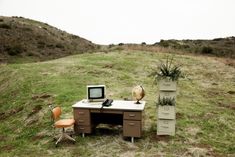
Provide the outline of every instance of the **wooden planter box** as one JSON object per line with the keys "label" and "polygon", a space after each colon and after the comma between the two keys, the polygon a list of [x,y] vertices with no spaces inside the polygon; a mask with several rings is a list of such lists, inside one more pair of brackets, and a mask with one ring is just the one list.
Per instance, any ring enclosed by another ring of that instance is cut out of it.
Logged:
{"label": "wooden planter box", "polygon": [[157,126],[157,135],[170,135],[174,136],[175,134],[175,125],[176,121],[174,120],[166,120],[158,119]]}
{"label": "wooden planter box", "polygon": [[160,91],[176,91],[176,81],[173,81],[169,79],[163,79],[159,81],[159,87]]}
{"label": "wooden planter box", "polygon": [[158,118],[161,119],[175,119],[176,115],[175,110],[175,106],[163,105],[164,106],[159,105],[158,108]]}
{"label": "wooden planter box", "polygon": [[159,97],[160,99],[167,98],[173,99],[174,97],[176,100],[176,91],[160,91]]}

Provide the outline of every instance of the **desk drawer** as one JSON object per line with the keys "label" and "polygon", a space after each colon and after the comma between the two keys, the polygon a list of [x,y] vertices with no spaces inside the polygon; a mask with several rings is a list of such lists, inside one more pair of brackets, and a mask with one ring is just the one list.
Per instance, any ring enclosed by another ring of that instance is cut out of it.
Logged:
{"label": "desk drawer", "polygon": [[75,129],[74,127],[76,133],[91,133],[92,131],[92,127],[90,126],[85,126],[75,125]]}
{"label": "desk drawer", "polygon": [[81,125],[90,125],[90,118],[88,117],[81,117],[83,116],[80,117],[76,119],[75,120],[76,124]]}
{"label": "desk drawer", "polygon": [[123,136],[134,137],[141,137],[141,129],[142,131],[141,125],[141,121],[134,121],[128,120],[124,120],[123,125]]}
{"label": "desk drawer", "polygon": [[77,118],[84,117],[88,117],[89,118],[90,117],[90,113],[89,109],[74,109],[74,118],[76,119]]}
{"label": "desk drawer", "polygon": [[124,112],[124,119],[131,120],[141,120],[142,119],[142,115],[141,112]]}

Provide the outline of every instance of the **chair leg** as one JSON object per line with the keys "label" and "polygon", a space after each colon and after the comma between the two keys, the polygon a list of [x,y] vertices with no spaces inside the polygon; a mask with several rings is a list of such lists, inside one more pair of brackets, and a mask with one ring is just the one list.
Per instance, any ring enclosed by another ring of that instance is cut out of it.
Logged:
{"label": "chair leg", "polygon": [[65,133],[65,129],[63,127],[61,135],[58,140],[57,139],[56,146],[62,139],[66,138],[72,141],[76,142],[76,140],[68,135],[69,134]]}
{"label": "chair leg", "polygon": [[64,135],[63,136],[63,132],[62,134],[59,138],[56,143],[56,145],[62,140]]}
{"label": "chair leg", "polygon": [[75,139],[68,135],[69,134],[64,133],[64,137],[75,142]]}

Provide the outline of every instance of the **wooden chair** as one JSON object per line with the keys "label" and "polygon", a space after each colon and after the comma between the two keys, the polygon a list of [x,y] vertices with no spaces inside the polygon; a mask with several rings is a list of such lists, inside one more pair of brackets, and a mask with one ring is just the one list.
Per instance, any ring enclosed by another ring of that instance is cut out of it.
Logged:
{"label": "wooden chair", "polygon": [[54,124],[52,125],[56,128],[62,128],[62,130],[61,134],[59,138],[55,144],[56,144],[57,147],[57,145],[62,139],[66,138],[75,142],[75,139],[71,137],[65,132],[65,128],[66,128],[70,127],[74,125],[75,121],[74,119],[60,119],[60,116],[62,112],[60,107],[56,107],[54,108],[51,106],[49,106],[51,110],[52,114],[52,119]]}

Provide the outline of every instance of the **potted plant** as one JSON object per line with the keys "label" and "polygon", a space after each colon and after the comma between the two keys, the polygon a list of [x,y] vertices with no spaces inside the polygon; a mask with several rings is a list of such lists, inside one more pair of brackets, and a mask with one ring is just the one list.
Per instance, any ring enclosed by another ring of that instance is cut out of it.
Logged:
{"label": "potted plant", "polygon": [[172,64],[173,60],[173,58],[172,57],[169,61],[168,57],[165,63],[162,63],[158,66],[157,71],[154,72],[150,75],[154,76],[156,81],[159,81],[159,85],[160,91],[176,91],[176,83],[181,76],[182,78],[182,74],[181,71],[180,66],[174,65]]}

